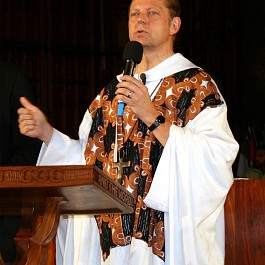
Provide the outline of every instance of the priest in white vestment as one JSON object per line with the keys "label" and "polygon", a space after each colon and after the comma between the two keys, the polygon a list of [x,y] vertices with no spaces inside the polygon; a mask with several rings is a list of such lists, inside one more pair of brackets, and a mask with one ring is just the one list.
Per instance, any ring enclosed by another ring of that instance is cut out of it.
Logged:
{"label": "priest in white vestment", "polygon": [[[122,156],[124,161],[130,161],[130,165],[123,170],[122,185],[137,197],[134,215],[62,216],[60,222],[56,239],[56,263],[61,265],[91,265],[110,264],[121,265],[130,264],[163,265],[224,265],[224,203],[228,192],[233,182],[232,166],[238,151],[238,145],[232,134],[227,121],[227,105],[211,76],[178,53],[174,54],[173,49],[174,38],[180,27],[179,8],[178,2],[174,0],[175,5],[168,7],[165,0],[133,0],[130,7],[129,18],[129,36],[131,40],[140,42],[143,46],[143,59],[137,66],[134,77],[121,74],[108,83],[90,105],[79,128],[79,140],[73,140],[50,126],[43,113],[24,98],[20,99],[23,106],[19,111],[20,132],[32,137],[38,137],[44,142],[38,161],[38,165],[96,165],[116,181],[117,171],[112,164]],[[127,103],[122,117],[117,117],[118,102]],[[142,82],[143,72],[146,79]]]}

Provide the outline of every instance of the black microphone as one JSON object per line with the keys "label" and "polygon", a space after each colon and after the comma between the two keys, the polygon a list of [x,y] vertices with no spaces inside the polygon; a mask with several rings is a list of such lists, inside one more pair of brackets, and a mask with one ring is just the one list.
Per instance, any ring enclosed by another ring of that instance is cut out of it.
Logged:
{"label": "black microphone", "polygon": [[138,64],[141,62],[143,53],[143,48],[142,44],[136,41],[129,41],[125,46],[123,53],[123,59],[125,62],[124,75],[129,75],[133,76],[137,65]]}
{"label": "black microphone", "polygon": [[[130,41],[125,45],[123,53],[123,59],[125,62],[125,66],[123,75],[128,75],[133,76],[137,65],[138,64],[141,62],[143,53],[143,47],[141,43],[136,41]],[[125,103],[121,101],[121,102],[118,103],[118,116],[123,116],[123,114]]]}

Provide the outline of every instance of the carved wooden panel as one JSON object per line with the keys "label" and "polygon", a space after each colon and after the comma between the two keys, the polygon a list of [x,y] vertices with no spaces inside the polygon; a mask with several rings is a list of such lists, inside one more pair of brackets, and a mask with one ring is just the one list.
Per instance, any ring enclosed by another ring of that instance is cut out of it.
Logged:
{"label": "carved wooden panel", "polygon": [[134,196],[128,192],[119,184],[113,180],[96,167],[88,166],[46,166],[26,167],[19,166],[15,167],[0,167],[0,215],[20,215],[20,207],[31,206],[42,208],[47,197],[64,197],[65,202],[61,210],[61,214],[77,214],[102,213],[106,212],[111,213],[132,213],[131,207],[135,200]]}

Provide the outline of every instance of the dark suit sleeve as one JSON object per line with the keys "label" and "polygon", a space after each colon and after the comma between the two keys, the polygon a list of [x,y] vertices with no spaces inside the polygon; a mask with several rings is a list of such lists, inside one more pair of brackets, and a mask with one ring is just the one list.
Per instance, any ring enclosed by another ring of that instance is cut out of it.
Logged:
{"label": "dark suit sleeve", "polygon": [[14,77],[14,81],[12,90],[11,95],[10,113],[12,133],[13,146],[12,155],[6,165],[35,165],[37,161],[38,156],[42,142],[40,140],[28,137],[23,135],[19,132],[18,121],[18,116],[17,111],[19,107],[21,107],[19,100],[20,97],[23,96],[27,97],[33,104],[36,104],[35,98],[36,98],[33,94],[31,86],[27,77],[24,70],[20,69]]}

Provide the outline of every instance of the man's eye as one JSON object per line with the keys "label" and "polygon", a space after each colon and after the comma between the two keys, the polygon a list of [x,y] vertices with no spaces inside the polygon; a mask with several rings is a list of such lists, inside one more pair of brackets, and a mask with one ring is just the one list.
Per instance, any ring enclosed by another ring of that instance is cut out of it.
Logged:
{"label": "man's eye", "polygon": [[133,17],[137,16],[139,13],[137,12],[133,12],[133,14],[132,12],[130,16]]}
{"label": "man's eye", "polygon": [[155,11],[150,11],[149,10],[148,15],[152,15],[150,16],[155,15],[158,13]]}

